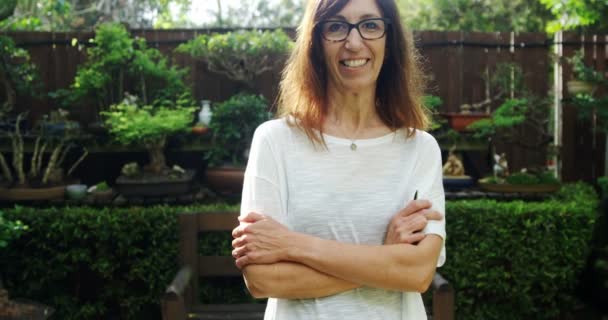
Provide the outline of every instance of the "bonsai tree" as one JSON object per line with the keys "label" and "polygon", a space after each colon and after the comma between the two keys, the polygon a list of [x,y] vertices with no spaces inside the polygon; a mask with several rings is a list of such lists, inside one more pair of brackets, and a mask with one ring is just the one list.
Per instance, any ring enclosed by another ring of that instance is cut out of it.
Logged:
{"label": "bonsai tree", "polygon": [[160,100],[155,101],[154,105],[140,105],[136,97],[127,95],[121,103],[111,106],[109,111],[102,112],[110,132],[118,142],[124,145],[144,145],[148,152],[150,161],[147,167],[147,171],[159,174],[168,169],[164,154],[167,138],[172,135],[189,130],[195,108],[191,106],[191,101],[188,94],[184,94],[174,105],[168,101]]}
{"label": "bonsai tree", "polygon": [[272,70],[283,63],[283,57],[289,52],[293,45],[292,41],[282,30],[278,29],[274,31],[261,31],[257,30],[232,32],[221,34],[201,35],[177,47],[176,52],[186,53],[192,56],[206,61],[210,70],[225,75],[229,78],[251,86],[255,77],[267,71]]}
{"label": "bonsai tree", "polygon": [[122,24],[108,23],[99,26],[96,30],[95,38],[90,41],[95,44],[87,50],[87,62],[79,67],[73,83],[68,90],[60,90],[54,93],[54,97],[63,98],[63,103],[69,105],[84,100],[97,103],[97,111],[103,111],[113,104],[117,104],[123,100],[126,90],[136,96],[145,105],[150,105],[156,100],[163,99],[175,101],[188,89],[183,80],[187,70],[174,67],[169,65],[166,58],[156,49],[147,47],[145,39],[139,38],[133,38]]}
{"label": "bonsai tree", "polygon": [[255,129],[262,123],[270,119],[272,115],[268,110],[268,104],[265,98],[260,95],[238,94],[226,101],[215,106],[209,127],[213,135],[212,140],[212,147],[206,154],[206,158],[211,166],[218,166],[226,164],[230,164],[234,166],[241,166],[245,164],[248,152]]}
{"label": "bonsai tree", "polygon": [[[551,100],[544,98],[540,98],[530,93],[523,85],[521,70],[515,65],[509,65],[516,70],[511,74],[515,75],[513,81],[517,90],[513,90],[514,97],[505,99],[499,107],[491,113],[491,117],[487,119],[481,119],[467,127],[474,132],[474,137],[488,139],[492,144],[496,141],[508,143],[546,155],[554,151],[550,147],[553,138],[550,129]],[[531,184],[556,182],[551,173],[546,175],[544,166],[533,166],[525,170],[528,172],[512,173],[506,177],[507,182],[517,184]],[[505,87],[502,91],[509,92],[506,88],[510,87],[510,82],[506,81],[499,85]],[[497,158],[504,158],[496,153]]]}

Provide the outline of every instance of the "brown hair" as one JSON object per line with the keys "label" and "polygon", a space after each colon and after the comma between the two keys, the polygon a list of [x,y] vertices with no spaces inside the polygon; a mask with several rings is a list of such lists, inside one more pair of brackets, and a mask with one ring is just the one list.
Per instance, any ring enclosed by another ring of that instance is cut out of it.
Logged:
{"label": "brown hair", "polygon": [[[278,116],[293,116],[297,121],[289,123],[302,129],[313,143],[325,144],[322,136],[315,133],[315,129],[322,133],[323,118],[328,114],[327,89],[327,68],[323,57],[322,38],[317,27],[318,23],[337,14],[350,0],[309,0],[306,9],[304,17],[297,31],[296,43],[282,74],[278,99]],[[393,130],[404,128],[427,129],[429,122],[427,111],[421,100],[424,83],[419,67],[419,56],[414,46],[412,34],[405,31],[401,23],[397,7],[394,0],[375,0],[385,18],[389,18],[391,22],[386,35],[386,58],[378,77],[376,91],[376,111],[383,123]],[[414,135],[415,130],[408,130],[408,136]]]}

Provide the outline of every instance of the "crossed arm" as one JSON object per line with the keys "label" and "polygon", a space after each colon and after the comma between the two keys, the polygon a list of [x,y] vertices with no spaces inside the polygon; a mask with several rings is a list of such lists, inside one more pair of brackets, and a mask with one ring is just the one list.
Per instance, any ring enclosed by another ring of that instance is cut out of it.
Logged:
{"label": "crossed arm", "polygon": [[394,216],[387,230],[385,245],[372,246],[341,243],[336,241],[320,239],[309,235],[293,232],[269,217],[255,213],[248,214],[240,218],[242,224],[234,230],[233,255],[236,259],[237,266],[243,269],[244,278],[253,297],[272,297],[293,299],[322,297],[350,290],[364,285],[373,287],[405,291],[425,291],[431,283],[443,241],[438,235],[424,235],[421,230],[426,226],[427,220],[439,220],[443,217],[436,211],[430,210],[431,202],[418,200],[412,202],[405,208]]}

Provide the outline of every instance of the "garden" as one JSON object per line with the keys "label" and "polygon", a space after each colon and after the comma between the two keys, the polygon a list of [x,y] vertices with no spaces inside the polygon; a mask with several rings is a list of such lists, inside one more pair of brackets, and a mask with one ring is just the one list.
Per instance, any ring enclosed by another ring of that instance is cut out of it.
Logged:
{"label": "garden", "polygon": [[[176,22],[186,18],[161,14],[169,8],[160,1],[136,1],[141,7],[89,14],[97,3],[40,1],[49,13],[45,16],[33,2],[16,0],[0,5],[0,157],[0,319],[164,319],[167,306],[163,301],[177,280],[180,298],[204,304],[264,304],[249,295],[240,277],[196,277],[205,267],[196,262],[196,270],[185,269],[183,230],[195,230],[192,247],[198,258],[231,255],[231,235],[217,227],[188,226],[179,217],[190,212],[209,216],[238,213],[245,167],[254,130],[262,123],[275,117],[277,94],[282,68],[294,45],[299,1],[258,2],[257,13],[265,17],[277,12],[278,25],[239,27],[239,21],[248,21],[241,11],[228,6],[223,14],[218,0],[217,24],[184,29]],[[432,118],[431,132],[438,140],[442,153],[448,236],[446,265],[437,270],[453,290],[453,319],[603,319],[608,316],[608,220],[608,66],[605,27],[597,16],[595,22],[601,33],[591,35],[581,26],[564,26],[552,33],[472,30],[413,31],[429,85],[422,101]],[[149,25],[136,10],[158,10],[157,25]],[[191,1],[175,0],[173,6],[187,9]],[[194,285],[195,293],[182,288],[180,281]],[[398,1],[402,10],[409,1]],[[427,293],[424,302],[436,299]]]}

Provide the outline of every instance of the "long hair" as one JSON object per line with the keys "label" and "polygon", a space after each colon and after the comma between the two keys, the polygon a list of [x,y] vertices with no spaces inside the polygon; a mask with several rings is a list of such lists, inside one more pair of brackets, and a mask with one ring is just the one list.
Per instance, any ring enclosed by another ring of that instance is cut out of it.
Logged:
{"label": "long hair", "polygon": [[[304,131],[313,144],[319,143],[325,145],[322,135],[322,124],[328,113],[327,88],[328,77],[326,64],[323,55],[322,38],[317,24],[335,15],[347,4],[349,0],[309,0],[303,19],[297,30],[296,43],[283,71],[278,96],[278,116],[287,116],[290,125],[295,125]],[[427,129],[429,122],[426,109],[422,104],[422,95],[424,83],[419,67],[419,56],[415,48],[412,34],[404,30],[400,20],[399,12],[394,0],[375,0],[384,17],[390,19],[391,23],[388,28],[384,63],[380,71],[376,87],[376,111],[383,123],[393,130],[408,128],[407,135],[411,137],[416,131],[411,129]]]}

